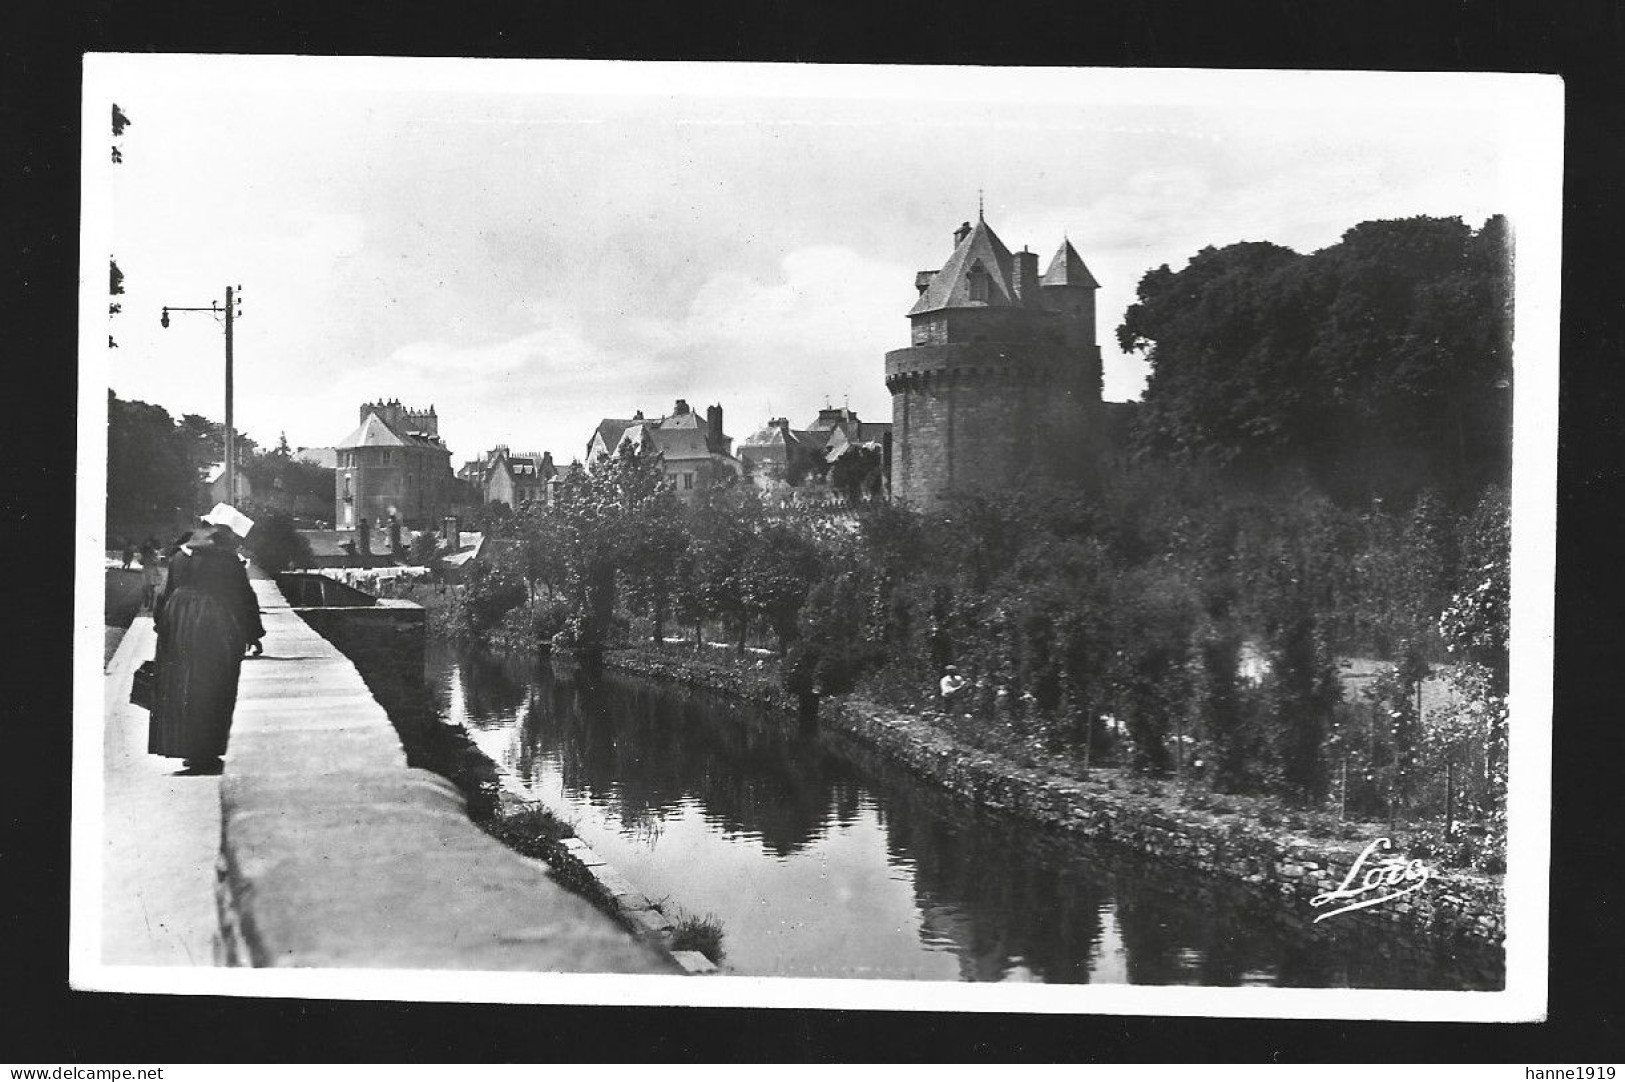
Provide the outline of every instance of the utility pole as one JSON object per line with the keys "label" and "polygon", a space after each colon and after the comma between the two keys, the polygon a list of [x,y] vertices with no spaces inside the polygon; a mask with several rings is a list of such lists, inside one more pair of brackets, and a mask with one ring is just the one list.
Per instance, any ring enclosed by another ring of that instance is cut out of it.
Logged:
{"label": "utility pole", "polygon": [[[228,501],[234,505],[237,499],[236,472],[236,444],[234,422],[234,337],[233,333],[237,307],[240,303],[241,285],[235,287],[227,286],[225,291],[224,322],[225,348],[225,398],[224,467]],[[209,307],[166,306],[162,309],[161,326],[167,329],[170,323],[169,312],[175,311],[209,312],[219,317],[222,313],[219,302],[212,302]]]}
{"label": "utility pole", "polygon": [[227,285],[224,322],[225,357],[225,472],[228,499],[234,507],[237,503],[235,436],[233,409],[234,400],[233,365],[234,289]]}

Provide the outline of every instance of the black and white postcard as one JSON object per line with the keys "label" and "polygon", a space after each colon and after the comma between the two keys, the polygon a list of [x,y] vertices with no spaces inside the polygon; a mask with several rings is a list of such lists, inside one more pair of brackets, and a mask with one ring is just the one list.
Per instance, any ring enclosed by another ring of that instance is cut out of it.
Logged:
{"label": "black and white postcard", "polygon": [[81,990],[356,999],[1519,1021],[1545,1016],[1562,92],[1556,76],[1504,74],[935,67],[96,54],[84,66],[71,982]]}

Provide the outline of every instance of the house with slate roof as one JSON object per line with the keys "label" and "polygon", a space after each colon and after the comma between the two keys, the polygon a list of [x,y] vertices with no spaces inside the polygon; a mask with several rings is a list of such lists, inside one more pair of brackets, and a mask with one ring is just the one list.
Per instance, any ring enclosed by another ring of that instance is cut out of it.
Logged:
{"label": "house with slate roof", "polygon": [[888,422],[862,422],[853,410],[843,407],[821,409],[816,419],[803,428],[792,428],[787,418],[773,418],[767,426],[739,443],[738,457],[746,472],[759,487],[771,489],[783,483],[797,488],[809,478],[821,479],[836,460],[856,448],[869,447],[881,453],[883,462],[888,463],[892,425]]}
{"label": "house with slate roof", "polygon": [[487,504],[500,502],[515,510],[525,504],[551,505],[553,486],[559,476],[550,452],[513,452],[506,444],[497,446],[480,459],[466,463],[456,476],[471,483],[478,491],[482,502]]}
{"label": "house with slate roof", "polygon": [[366,519],[376,537],[384,534],[392,515],[402,527],[433,529],[455,508],[455,480],[450,464],[450,453],[440,438],[434,406],[423,412],[405,407],[396,399],[362,404],[359,426],[335,446],[335,528],[355,532]]}
{"label": "house with slate roof", "polygon": [[916,299],[909,311],[911,345],[885,354],[886,383],[893,399],[891,480],[893,497],[921,506],[958,490],[1012,486],[1036,468],[1058,462],[1082,463],[1102,439],[1101,354],[1096,339],[1095,300],[1099,286],[1071,241],[1064,238],[1045,272],[1039,275],[1039,256],[1027,249],[1012,253],[979,213],[975,226],[966,221],[954,233],[952,254],[940,270],[921,270],[915,276]]}
{"label": "house with slate roof", "polygon": [[723,409],[719,404],[708,407],[703,421],[684,399],[677,399],[671,414],[655,419],[646,418],[640,409],[631,419],[605,418],[599,422],[587,444],[586,459],[589,463],[612,454],[627,440],[643,451],[658,451],[662,457],[665,474],[680,499],[691,501],[702,490],[714,484],[731,482],[741,476],[742,467],[732,453],[733,439],[723,432]]}

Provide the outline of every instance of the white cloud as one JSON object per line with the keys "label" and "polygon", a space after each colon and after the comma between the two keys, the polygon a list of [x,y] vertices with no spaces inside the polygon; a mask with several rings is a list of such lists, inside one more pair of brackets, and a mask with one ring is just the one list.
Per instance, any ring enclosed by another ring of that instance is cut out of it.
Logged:
{"label": "white cloud", "polygon": [[437,405],[449,443],[463,456],[502,440],[569,456],[599,416],[722,401],[735,436],[777,413],[805,421],[827,396],[873,418],[889,416],[882,355],[906,344],[914,269],[942,264],[954,225],[974,214],[976,189],[987,189],[989,220],[1012,247],[1031,246],[1045,262],[1068,232],[1102,285],[1097,308],[1108,399],[1137,394],[1144,363],[1120,356],[1112,336],[1143,272],[1163,262],[1179,266],[1203,245],[1264,238],[1307,251],[1365,218],[1421,212],[1483,218],[1504,176],[1490,107],[1463,98],[1452,110],[1388,104],[1376,97],[1338,111],[1199,99],[1150,109],[1127,98],[1025,102],[998,98],[944,115],[938,103],[779,98],[517,94],[323,86],[142,81],[150,61],[120,86],[120,104],[135,122],[124,140],[127,162],[109,174],[115,229],[107,244],[129,277],[111,378],[121,394],[219,416],[221,336],[204,315],[159,330],[161,304],[205,304],[229,282],[247,290],[238,346],[238,424],[259,439],[328,444],[352,428],[358,403],[381,396]]}

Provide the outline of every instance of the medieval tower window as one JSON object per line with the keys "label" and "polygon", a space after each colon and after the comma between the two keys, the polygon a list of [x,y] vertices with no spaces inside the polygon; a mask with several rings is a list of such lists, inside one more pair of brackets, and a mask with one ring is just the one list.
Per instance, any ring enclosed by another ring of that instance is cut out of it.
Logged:
{"label": "medieval tower window", "polygon": [[972,266],[967,276],[967,282],[969,290],[969,299],[976,303],[987,303],[989,299],[989,276],[979,259]]}

